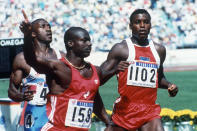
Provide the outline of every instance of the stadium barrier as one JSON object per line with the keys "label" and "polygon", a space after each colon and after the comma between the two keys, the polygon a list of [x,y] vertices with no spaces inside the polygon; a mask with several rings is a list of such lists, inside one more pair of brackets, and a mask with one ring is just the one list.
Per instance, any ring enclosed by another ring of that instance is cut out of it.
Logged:
{"label": "stadium barrier", "polygon": [[[197,53],[197,49],[185,49],[169,50],[167,48],[166,53],[166,58],[164,64],[164,68],[174,67],[178,68],[179,67],[197,67],[197,58],[196,60]],[[102,62],[104,62],[107,58],[108,52],[92,52],[89,57],[86,58],[86,60],[96,65],[100,66]]]}

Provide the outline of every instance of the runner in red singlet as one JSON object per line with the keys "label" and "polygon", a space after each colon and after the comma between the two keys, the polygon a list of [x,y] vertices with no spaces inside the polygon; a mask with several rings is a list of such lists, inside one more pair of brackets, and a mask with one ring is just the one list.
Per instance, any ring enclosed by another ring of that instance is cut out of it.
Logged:
{"label": "runner in red singlet", "polygon": [[110,121],[106,112],[100,96],[98,91],[98,87],[110,77],[107,76],[111,76],[116,72],[116,68],[105,72],[101,72],[101,69],[92,65],[84,60],[85,57],[89,56],[91,50],[91,46],[90,37],[88,33],[85,29],[78,27],[71,27],[65,32],[64,39],[67,54],[62,54],[62,58],[58,59],[53,55],[43,51],[40,49],[37,38],[32,30],[32,25],[28,21],[26,14],[23,12],[25,19],[21,25],[21,29],[24,34],[24,53],[25,59],[29,65],[31,65],[38,73],[46,74],[46,78],[49,89],[49,93],[47,101],[47,113],[49,118],[49,122],[42,128],[42,131],[86,131],[90,129],[91,123],[91,115],[93,111],[104,123],[108,125]]}
{"label": "runner in red singlet", "polygon": [[120,96],[115,102],[112,117],[112,125],[105,130],[110,131],[136,131],[134,130],[143,131],[164,131],[160,118],[160,106],[156,104],[157,94],[157,88],[163,88],[168,90],[170,96],[175,97],[178,91],[178,87],[176,85],[169,82],[166,79],[163,72],[163,65],[166,55],[166,50],[164,46],[160,44],[157,44],[151,40],[147,39],[151,28],[151,16],[146,10],[142,9],[137,9],[131,14],[130,19],[130,28],[132,31],[132,37],[114,45],[108,55],[107,59],[101,66],[102,69],[105,70],[113,69],[114,65],[116,65],[121,61],[127,61],[129,64],[128,68],[123,72],[119,72],[118,77],[118,91]]}

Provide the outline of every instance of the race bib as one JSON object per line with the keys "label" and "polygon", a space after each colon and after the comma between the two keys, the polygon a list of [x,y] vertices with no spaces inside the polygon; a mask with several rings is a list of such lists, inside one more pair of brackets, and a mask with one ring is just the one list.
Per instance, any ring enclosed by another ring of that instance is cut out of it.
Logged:
{"label": "race bib", "polygon": [[34,95],[33,100],[32,100],[27,103],[34,105],[42,105],[46,104],[47,100],[46,97],[48,92],[48,88],[45,84],[44,82],[40,82],[36,83],[30,83],[26,84],[26,85],[23,90],[26,91],[24,90],[29,90],[34,92]]}
{"label": "race bib", "polygon": [[157,77],[157,73],[158,65],[157,66],[156,62],[139,61],[132,61],[128,68],[127,83],[127,85],[131,85],[145,87],[156,88]]}
{"label": "race bib", "polygon": [[69,99],[68,107],[66,116],[65,125],[66,126],[76,127],[81,128],[90,128],[91,126],[91,117],[93,109],[93,101],[78,100],[74,99]]}
{"label": "race bib", "polygon": [[27,113],[25,116],[24,122],[24,126],[27,128],[31,128],[33,126],[34,122],[34,118],[32,114],[31,113]]}

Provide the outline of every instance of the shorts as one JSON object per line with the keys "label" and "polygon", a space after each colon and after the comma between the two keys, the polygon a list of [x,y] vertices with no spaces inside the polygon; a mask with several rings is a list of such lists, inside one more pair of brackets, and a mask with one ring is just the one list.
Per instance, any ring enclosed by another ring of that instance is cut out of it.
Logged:
{"label": "shorts", "polygon": [[120,105],[118,104],[120,103],[116,103],[114,107],[113,113],[112,116],[112,120],[115,124],[128,130],[134,130],[139,128],[144,124],[154,119],[158,119],[157,118],[161,119],[160,114],[161,109],[159,105],[154,104],[154,105],[147,104],[135,103],[131,103],[128,107],[124,107]]}
{"label": "shorts", "polygon": [[28,104],[25,111],[24,120],[24,131],[40,131],[43,126],[48,122],[48,118],[46,112],[46,105],[32,105]]}

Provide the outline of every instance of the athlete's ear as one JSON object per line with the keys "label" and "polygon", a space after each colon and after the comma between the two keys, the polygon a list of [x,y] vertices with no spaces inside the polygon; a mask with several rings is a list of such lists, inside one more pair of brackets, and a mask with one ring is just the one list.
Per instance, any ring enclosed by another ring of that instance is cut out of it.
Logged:
{"label": "athlete's ear", "polygon": [[70,49],[73,45],[73,43],[70,39],[68,42],[68,46]]}

